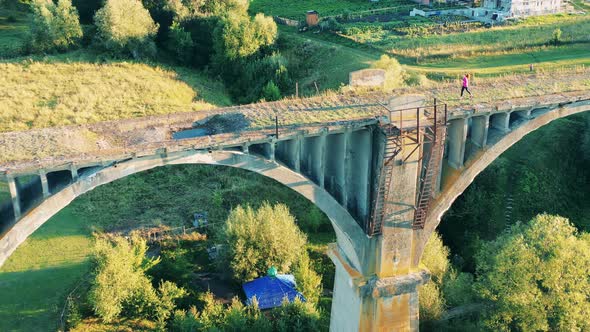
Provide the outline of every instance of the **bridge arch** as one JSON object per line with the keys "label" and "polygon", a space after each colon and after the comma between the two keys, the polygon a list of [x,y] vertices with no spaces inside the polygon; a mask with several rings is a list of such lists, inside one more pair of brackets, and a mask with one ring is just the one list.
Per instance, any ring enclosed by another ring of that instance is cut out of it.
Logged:
{"label": "bridge arch", "polygon": [[441,191],[432,204],[424,229],[417,231],[414,236],[418,245],[412,258],[412,264],[417,267],[424,251],[426,243],[439,225],[443,215],[452,205],[455,201],[468,187],[480,173],[484,170],[503,153],[528,134],[546,125],[555,120],[590,110],[590,101],[586,100],[561,106],[554,110],[550,110],[513,128],[498,141],[494,144],[485,146],[481,152],[475,154],[472,158],[467,160],[465,164],[453,172],[460,172],[458,175],[445,177],[443,175],[441,186]]}
{"label": "bridge arch", "polygon": [[358,243],[364,243],[370,241],[347,210],[336,201],[327,191],[320,187],[304,176],[276,162],[267,160],[259,156],[235,151],[219,151],[194,150],[178,152],[162,156],[158,155],[132,159],[103,168],[92,174],[80,177],[77,181],[49,197],[22,217],[6,234],[0,241],[0,267],[22,242],[54,215],[64,208],[81,195],[99,186],[112,182],[130,175],[166,165],[203,164],[225,166],[239,168],[254,172],[270,178],[290,188],[306,198],[314,204],[327,215],[336,233],[338,247],[344,254],[352,266],[359,271],[365,270],[363,255],[369,254],[361,252],[365,246],[358,246]]}

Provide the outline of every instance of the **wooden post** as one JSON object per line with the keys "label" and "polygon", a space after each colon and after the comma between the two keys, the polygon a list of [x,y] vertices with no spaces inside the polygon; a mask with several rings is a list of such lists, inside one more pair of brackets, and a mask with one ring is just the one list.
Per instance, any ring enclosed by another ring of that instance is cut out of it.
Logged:
{"label": "wooden post", "polygon": [[296,89],[296,98],[299,98],[299,93],[298,82],[296,82],[296,87],[295,85]]}

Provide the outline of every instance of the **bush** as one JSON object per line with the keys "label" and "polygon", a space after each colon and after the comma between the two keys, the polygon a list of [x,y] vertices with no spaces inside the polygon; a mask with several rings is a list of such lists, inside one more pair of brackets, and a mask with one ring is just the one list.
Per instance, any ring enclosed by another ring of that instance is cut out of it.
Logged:
{"label": "bush", "polygon": [[553,31],[551,41],[554,45],[559,45],[561,41],[562,36],[562,32],[560,28],[557,28]]}
{"label": "bush", "polygon": [[394,88],[398,88],[404,86],[404,82],[406,74],[404,70],[397,60],[386,55],[382,55],[379,60],[375,61],[370,68],[384,69],[386,71],[385,75],[385,79],[384,90],[390,90]]}
{"label": "bush", "polygon": [[279,89],[275,84],[273,81],[269,81],[267,85],[266,84],[262,90],[262,96],[261,94],[262,99],[266,100],[267,101],[275,101],[281,99],[281,93]]}
{"label": "bush", "polygon": [[173,53],[180,62],[186,64],[190,63],[192,56],[194,52],[194,44],[190,33],[185,31],[183,27],[177,22],[174,22],[170,28],[168,32],[168,36],[167,47],[169,51]]}
{"label": "bush", "polygon": [[288,272],[303,252],[306,241],[306,237],[298,228],[286,205],[278,204],[273,207],[269,203],[264,203],[256,212],[250,207],[243,208],[239,206],[232,210],[225,225],[222,237],[225,241],[226,255],[223,265],[224,271],[229,265],[235,279],[241,282],[251,280],[265,274],[269,266],[274,266],[282,273]]}
{"label": "bush", "polygon": [[132,234],[130,240],[118,236],[111,239],[101,238],[96,239],[94,258],[96,265],[95,276],[89,294],[89,301],[97,315],[106,322],[110,322],[122,315],[128,318],[143,318],[156,319],[161,322],[167,319],[174,309],[174,300],[187,294],[183,289],[170,282],[160,283],[159,290],[155,290],[145,272],[158,263],[159,259],[148,259],[144,256],[148,249],[146,241]]}
{"label": "bush", "polygon": [[31,3],[33,13],[30,28],[31,33],[29,43],[31,50],[35,52],[42,52],[65,51],[76,45],[82,36],[82,30],[80,25],[77,11],[72,5],[71,0],[59,0],[56,6],[51,0],[36,0]]}
{"label": "bush", "polygon": [[308,254],[304,252],[300,257],[294,270],[294,275],[296,279],[298,289],[304,296],[307,302],[316,306],[323,292],[322,285],[322,277],[315,272],[311,265],[310,259]]}
{"label": "bush", "polygon": [[95,16],[95,21],[98,31],[97,36],[99,43],[107,50],[119,55],[131,55],[135,58],[146,56],[153,56],[155,53],[155,45],[153,40],[158,30],[158,26],[152,19],[149,13],[143,6],[139,0],[107,0],[105,6],[98,11]]}
{"label": "bush", "polygon": [[245,13],[230,12],[221,19],[220,24],[215,30],[214,37],[214,43],[217,57],[221,57],[220,61],[224,59],[233,60],[250,56],[257,52],[261,47],[273,44],[277,35],[277,28],[276,24],[271,18],[259,13],[252,19]]}

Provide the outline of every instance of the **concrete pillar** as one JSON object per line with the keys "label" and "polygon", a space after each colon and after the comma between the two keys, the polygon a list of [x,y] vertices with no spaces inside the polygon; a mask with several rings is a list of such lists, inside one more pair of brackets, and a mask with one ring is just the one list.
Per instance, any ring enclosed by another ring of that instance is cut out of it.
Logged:
{"label": "concrete pillar", "polygon": [[20,202],[17,185],[16,184],[15,178],[11,176],[7,176],[7,181],[12,201],[13,208],[15,220],[16,220],[20,219],[21,215],[21,209]]}
{"label": "concrete pillar", "polygon": [[336,247],[331,244],[328,253],[335,265],[334,293],[332,303],[330,326],[330,331],[336,332],[345,331],[418,331],[419,323],[418,286],[428,281],[430,277],[426,271],[413,272],[406,275],[382,278],[364,276],[348,264],[346,260]]}
{"label": "concrete pillar", "polygon": [[344,167],[343,175],[342,196],[342,200],[341,204],[345,207],[347,207],[349,198],[348,197],[349,187],[351,182],[352,176],[352,169],[351,162],[352,158],[351,145],[351,140],[352,132],[351,128],[346,128],[344,134],[344,152],[343,169]]}
{"label": "concrete pillar", "polygon": [[295,140],[294,151],[294,167],[295,165],[294,171],[299,173],[301,171],[302,153],[304,140],[302,134],[299,134]]}
{"label": "concrete pillar", "polygon": [[504,133],[506,133],[510,131],[509,126],[509,122],[510,114],[508,113],[497,113],[490,116],[490,123],[491,127],[499,130]]}
{"label": "concrete pillar", "polygon": [[276,147],[276,141],[277,140],[273,139],[268,143],[269,145],[269,159],[274,162],[275,161]]}
{"label": "concrete pillar", "polygon": [[349,183],[347,180],[348,190],[348,203],[347,207],[349,211],[358,221],[364,223],[369,216],[370,212],[370,192],[369,190],[371,182],[369,178],[370,177],[372,158],[372,131],[368,129],[363,129],[352,132],[350,142],[351,158],[349,162],[350,170]]}
{"label": "concrete pillar", "polygon": [[318,153],[319,155],[317,161],[318,165],[317,166],[317,170],[318,184],[321,188],[325,188],[325,180],[326,158],[326,154],[327,156],[326,150],[327,132],[324,130],[318,140],[319,147],[318,148],[319,152]]}
{"label": "concrete pillar", "polygon": [[242,152],[246,154],[249,154],[249,148],[250,144],[248,143],[244,143],[242,146]]}
{"label": "concrete pillar", "polygon": [[474,144],[480,148],[486,147],[488,133],[489,123],[489,115],[483,116],[472,117],[471,140]]}
{"label": "concrete pillar", "polygon": [[463,167],[464,158],[465,152],[465,148],[468,126],[466,117],[449,121],[450,123],[448,127],[448,157],[449,165],[456,169]]}
{"label": "concrete pillar", "polygon": [[42,187],[43,197],[44,198],[46,198],[50,196],[48,182],[45,170],[40,170],[39,173],[39,175]]}
{"label": "concrete pillar", "polygon": [[70,165],[70,170],[72,179],[72,183],[77,181],[79,177],[78,172],[78,168],[73,164]]}

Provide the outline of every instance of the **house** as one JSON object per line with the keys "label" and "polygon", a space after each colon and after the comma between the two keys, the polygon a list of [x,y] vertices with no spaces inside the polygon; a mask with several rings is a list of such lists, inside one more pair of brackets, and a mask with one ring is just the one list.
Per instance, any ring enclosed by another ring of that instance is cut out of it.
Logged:
{"label": "house", "polygon": [[562,0],[483,0],[483,5],[481,6],[487,10],[507,13],[507,16],[512,16],[516,17],[529,16],[557,13],[561,11],[562,7]]}

